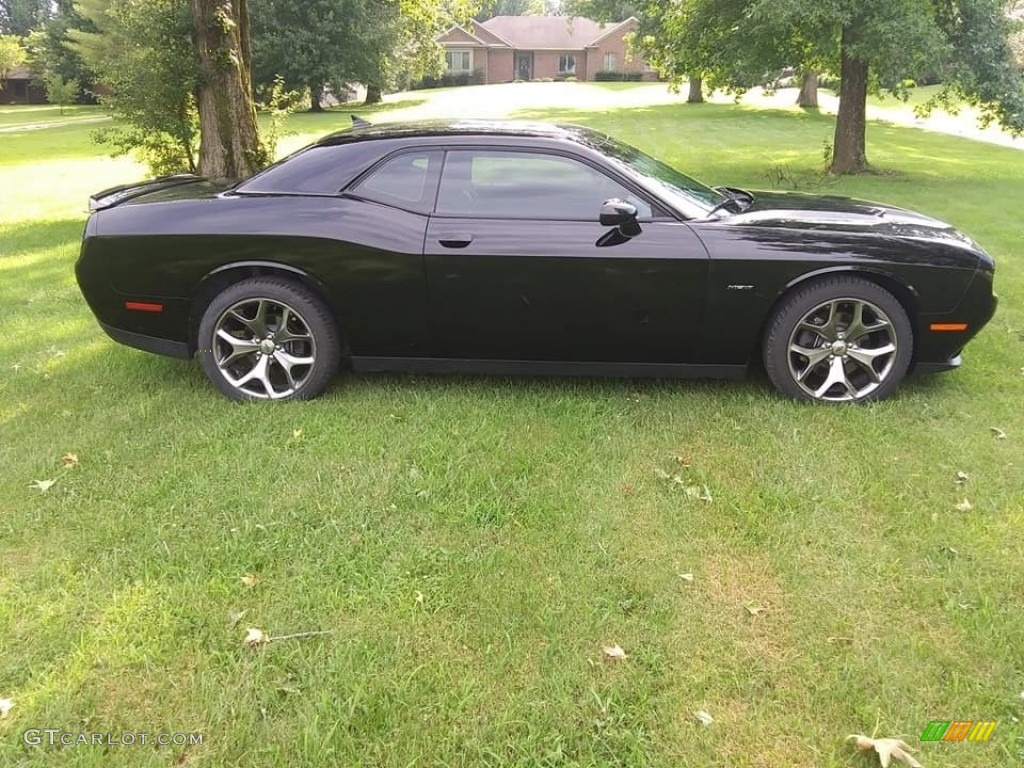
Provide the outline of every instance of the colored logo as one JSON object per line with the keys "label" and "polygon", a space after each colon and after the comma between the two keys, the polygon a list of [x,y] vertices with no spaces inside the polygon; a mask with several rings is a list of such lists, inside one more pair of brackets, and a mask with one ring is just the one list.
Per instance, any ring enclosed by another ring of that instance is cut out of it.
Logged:
{"label": "colored logo", "polygon": [[945,741],[949,742],[970,741],[988,741],[998,721],[931,721],[922,734],[921,741],[926,742],[932,742]]}

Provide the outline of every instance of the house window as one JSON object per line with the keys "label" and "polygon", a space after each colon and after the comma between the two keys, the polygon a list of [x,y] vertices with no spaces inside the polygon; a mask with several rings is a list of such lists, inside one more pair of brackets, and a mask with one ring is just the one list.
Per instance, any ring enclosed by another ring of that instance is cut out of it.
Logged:
{"label": "house window", "polygon": [[467,50],[450,50],[445,52],[447,70],[451,72],[469,72],[472,68],[472,60],[471,51]]}
{"label": "house window", "polygon": [[559,63],[559,74],[564,75],[574,74],[576,70],[576,60],[574,54],[565,54],[560,56]]}
{"label": "house window", "polygon": [[616,53],[611,52],[604,55],[603,69],[607,71],[617,71],[617,57]]}

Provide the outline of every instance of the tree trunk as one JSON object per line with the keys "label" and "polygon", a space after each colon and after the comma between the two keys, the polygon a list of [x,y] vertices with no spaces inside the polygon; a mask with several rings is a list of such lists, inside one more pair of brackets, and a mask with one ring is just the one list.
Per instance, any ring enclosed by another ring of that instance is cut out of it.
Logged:
{"label": "tree trunk", "polygon": [[703,88],[703,82],[702,77],[695,75],[689,77],[689,89],[687,103],[704,103]]}
{"label": "tree trunk", "polygon": [[365,97],[364,105],[374,105],[382,102],[382,95],[381,86],[374,84],[367,84],[366,99]]}
{"label": "tree trunk", "polygon": [[236,179],[251,175],[265,163],[265,153],[259,141],[250,72],[247,66],[248,29],[242,29],[242,20],[248,21],[247,0],[191,0],[195,33],[195,46],[199,62],[199,80],[197,98],[201,135],[198,170],[200,174],[213,178]]}
{"label": "tree trunk", "polygon": [[818,97],[818,72],[811,70],[803,72],[801,88],[797,100],[797,105],[802,108],[815,109],[819,108]]}
{"label": "tree trunk", "polygon": [[857,29],[847,25],[842,34],[840,101],[833,144],[833,159],[829,170],[835,174],[850,174],[864,172],[868,167],[866,152],[866,105],[869,62],[853,58],[848,52],[850,46],[857,39]]}
{"label": "tree trunk", "polygon": [[311,83],[309,87],[311,101],[310,112],[323,112],[322,101],[324,87],[321,83]]}

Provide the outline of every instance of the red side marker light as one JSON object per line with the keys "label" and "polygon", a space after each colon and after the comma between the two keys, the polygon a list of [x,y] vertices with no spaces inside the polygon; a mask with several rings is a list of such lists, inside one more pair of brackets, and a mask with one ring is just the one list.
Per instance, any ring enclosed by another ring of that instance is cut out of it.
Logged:
{"label": "red side marker light", "polygon": [[159,313],[163,311],[164,307],[162,304],[154,303],[131,301],[125,301],[125,308],[132,311],[153,312]]}
{"label": "red side marker light", "polygon": [[967,330],[968,324],[964,323],[933,323],[929,326],[931,331],[940,332],[959,332]]}

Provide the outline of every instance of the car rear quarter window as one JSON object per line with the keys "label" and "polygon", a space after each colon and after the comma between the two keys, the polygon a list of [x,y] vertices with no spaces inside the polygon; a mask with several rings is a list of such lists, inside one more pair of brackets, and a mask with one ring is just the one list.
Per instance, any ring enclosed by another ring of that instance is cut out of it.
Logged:
{"label": "car rear quarter window", "polygon": [[482,150],[455,150],[448,153],[441,181],[436,210],[438,214],[459,216],[597,221],[602,203],[611,198],[623,199],[637,206],[640,218],[651,218],[651,205],[602,172],[576,159],[555,154]]}
{"label": "car rear quarter window", "polygon": [[422,150],[405,152],[388,158],[354,186],[350,192],[357,197],[390,206],[428,214],[433,207],[439,173],[443,158],[443,152],[439,150]]}
{"label": "car rear quarter window", "polygon": [[303,149],[283,159],[239,185],[236,191],[242,193],[281,194],[336,195],[360,173],[380,157],[382,148],[371,141],[351,144],[331,145],[314,145]]}

